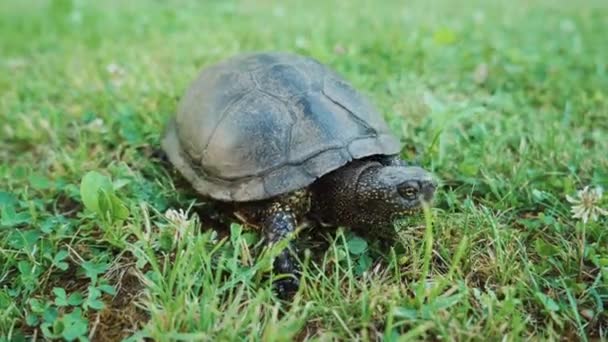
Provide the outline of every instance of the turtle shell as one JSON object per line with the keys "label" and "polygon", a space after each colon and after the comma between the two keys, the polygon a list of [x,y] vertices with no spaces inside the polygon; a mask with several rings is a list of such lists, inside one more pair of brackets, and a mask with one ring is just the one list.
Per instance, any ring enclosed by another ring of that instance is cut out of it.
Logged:
{"label": "turtle shell", "polygon": [[190,86],[181,101],[176,116],[169,120],[162,141],[162,146],[170,161],[200,194],[217,200],[230,201],[248,201],[265,199],[306,187],[317,179],[353,160],[373,155],[390,155],[399,153],[399,143],[376,108],[339,75],[314,59],[290,53],[268,52],[239,55],[205,68]]}

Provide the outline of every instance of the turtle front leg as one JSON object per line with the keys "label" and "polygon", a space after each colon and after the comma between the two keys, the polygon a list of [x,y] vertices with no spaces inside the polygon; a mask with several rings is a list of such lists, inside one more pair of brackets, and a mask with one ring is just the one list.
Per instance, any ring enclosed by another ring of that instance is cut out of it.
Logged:
{"label": "turtle front leg", "polygon": [[[263,228],[267,244],[271,245],[287,238],[289,234],[295,232],[296,228],[296,217],[290,209],[283,206],[275,205],[267,212]],[[290,243],[287,249],[282,250],[275,260],[273,266],[274,272],[278,274],[288,274],[290,277],[280,279],[273,284],[279,297],[283,298],[287,298],[296,292],[299,286],[299,270],[296,262],[291,254],[290,250],[295,248],[294,244]]]}

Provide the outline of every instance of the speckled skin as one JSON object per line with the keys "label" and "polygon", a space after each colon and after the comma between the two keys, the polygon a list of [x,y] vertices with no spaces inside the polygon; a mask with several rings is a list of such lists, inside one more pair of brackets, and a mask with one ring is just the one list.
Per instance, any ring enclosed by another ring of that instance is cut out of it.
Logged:
{"label": "speckled skin", "polygon": [[[436,185],[429,173],[422,169],[414,166],[405,166],[405,162],[396,158],[372,159],[353,162],[346,168],[333,172],[318,180],[312,187],[312,211],[321,221],[336,225],[347,226],[355,228],[380,227],[389,225],[396,219],[404,215],[410,215],[420,208],[420,197],[427,201],[432,200]],[[409,186],[415,191],[410,195],[405,193]]]}
{"label": "speckled skin", "polygon": [[[276,243],[294,233],[298,225],[311,208],[311,192],[307,189],[302,189],[268,200],[229,204],[230,209],[236,218],[248,225],[262,230],[268,246]],[[294,244],[290,243],[287,249],[281,251],[274,262],[273,269],[278,274],[288,274],[292,276],[279,280],[274,285],[279,295],[284,298],[297,291],[299,284],[299,270],[291,252],[297,252]]]}
{"label": "speckled skin", "polygon": [[[307,188],[267,200],[233,204],[233,209],[236,217],[248,224],[262,229],[269,244],[275,243],[293,233],[298,225],[306,217],[316,219],[321,223],[336,226],[345,226],[362,229],[381,229],[389,226],[400,217],[413,214],[420,209],[422,201],[431,201],[435,191],[436,183],[428,172],[415,166],[406,166],[405,162],[395,157],[373,157],[368,159],[353,161],[344,167],[324,176]],[[280,295],[285,297],[297,290],[299,284],[298,277],[299,272],[290,250],[295,251],[292,243],[289,248],[283,251],[275,260],[274,267],[276,272],[293,274],[293,277],[278,281],[275,285]]]}

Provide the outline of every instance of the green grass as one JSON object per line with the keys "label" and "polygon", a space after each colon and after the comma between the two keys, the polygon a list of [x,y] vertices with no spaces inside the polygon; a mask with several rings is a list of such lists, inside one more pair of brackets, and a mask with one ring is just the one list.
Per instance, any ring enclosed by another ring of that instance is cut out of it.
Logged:
{"label": "green grass", "polygon": [[[608,187],[608,6],[605,1],[419,1],[382,1],[382,5],[361,1],[214,1],[149,1],[109,2],[9,0],[0,3],[0,341],[18,341],[31,337],[112,339],[149,336],[156,340],[279,340],[443,340],[607,339],[608,322],[608,217],[586,224],[572,218],[566,197],[587,185]],[[316,57],[338,71],[375,101],[404,145],[403,155],[434,171],[444,184],[426,225],[407,227],[388,252],[373,238],[362,239],[345,230],[302,234],[303,286],[291,304],[274,299],[267,275],[272,253],[262,255],[258,236],[235,225],[228,231],[200,223],[197,219],[172,221],[163,216],[167,209],[196,209],[200,204],[188,189],[176,186],[170,173],[149,157],[158,145],[162,128],[189,82],[203,66],[244,50],[289,50]],[[88,171],[96,171],[113,181],[104,192],[119,209],[103,217],[83,207],[83,197],[99,195],[80,183]]]}

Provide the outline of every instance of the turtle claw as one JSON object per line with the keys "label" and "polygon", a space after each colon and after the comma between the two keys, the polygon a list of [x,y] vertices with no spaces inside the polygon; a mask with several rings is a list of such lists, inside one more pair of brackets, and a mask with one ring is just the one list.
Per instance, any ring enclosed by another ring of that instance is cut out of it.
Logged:
{"label": "turtle claw", "polygon": [[273,282],[273,288],[276,294],[279,298],[283,300],[287,300],[291,299],[295,295],[299,288],[300,282],[299,280],[293,277],[289,277],[280,279]]}
{"label": "turtle claw", "polygon": [[291,299],[299,289],[300,283],[300,271],[293,259],[289,256],[289,250],[284,250],[275,262],[274,266],[275,272],[282,275],[281,279],[274,280],[272,285],[276,294],[280,299],[287,300]]}
{"label": "turtle claw", "polygon": [[164,150],[160,148],[157,148],[152,151],[151,156],[152,158],[157,160],[162,164],[166,165],[170,165],[170,161],[167,154]]}

